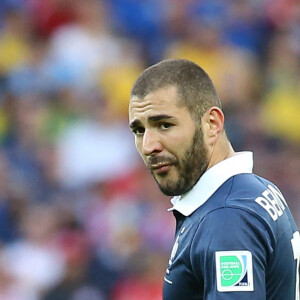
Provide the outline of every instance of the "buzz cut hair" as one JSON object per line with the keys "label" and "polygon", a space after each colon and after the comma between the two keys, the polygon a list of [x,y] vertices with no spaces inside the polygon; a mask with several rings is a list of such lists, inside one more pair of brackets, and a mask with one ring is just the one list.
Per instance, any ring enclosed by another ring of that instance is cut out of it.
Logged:
{"label": "buzz cut hair", "polygon": [[160,89],[174,86],[177,87],[178,100],[177,105],[187,107],[192,117],[195,121],[199,121],[205,112],[211,107],[215,106],[221,109],[221,103],[213,83],[208,74],[198,65],[190,60],[182,59],[166,59],[146,69],[136,80],[131,91],[131,98],[134,96],[142,100],[147,95]]}

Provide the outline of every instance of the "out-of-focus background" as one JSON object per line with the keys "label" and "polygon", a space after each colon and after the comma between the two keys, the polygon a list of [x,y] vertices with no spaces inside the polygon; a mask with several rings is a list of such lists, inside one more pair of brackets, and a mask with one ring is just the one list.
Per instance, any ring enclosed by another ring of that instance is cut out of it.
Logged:
{"label": "out-of-focus background", "polygon": [[137,76],[144,68],[165,58],[188,58],[201,65],[212,76],[224,106],[228,134],[236,150],[254,150],[256,173],[271,180],[281,188],[300,226],[300,3],[296,0],[105,0],[0,0],[0,249],[0,300],[161,300],[161,288],[175,229],[172,213],[168,213],[169,199],[161,194],[136,153],[133,137],[128,128],[127,112],[130,89]]}

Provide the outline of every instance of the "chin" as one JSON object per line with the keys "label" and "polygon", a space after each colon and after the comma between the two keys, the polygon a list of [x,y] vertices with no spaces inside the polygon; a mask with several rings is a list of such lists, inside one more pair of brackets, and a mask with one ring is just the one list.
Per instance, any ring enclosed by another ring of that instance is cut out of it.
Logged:
{"label": "chin", "polygon": [[186,182],[180,178],[177,174],[172,176],[169,172],[163,172],[165,173],[160,173],[159,176],[154,176],[154,178],[158,185],[161,192],[167,196],[176,196],[181,195],[187,191],[188,190]]}
{"label": "chin", "polygon": [[178,194],[173,186],[169,184],[164,184],[155,178],[156,181],[161,192],[167,196],[174,196],[178,195]]}
{"label": "chin", "polygon": [[179,194],[174,191],[167,189],[164,188],[160,186],[159,187],[161,191],[164,195],[173,197],[176,196],[181,195]]}
{"label": "chin", "polygon": [[163,184],[163,180],[160,181],[155,178],[156,181],[162,193],[168,196],[178,196],[184,194],[193,188],[193,187],[195,183],[194,181],[190,181],[184,180],[181,178],[183,180],[172,181],[169,180],[169,181],[166,180],[165,184]]}
{"label": "chin", "polygon": [[167,196],[177,196],[182,194],[186,191],[183,189],[181,189],[176,186],[174,186],[158,184],[159,188],[160,188],[161,192]]}

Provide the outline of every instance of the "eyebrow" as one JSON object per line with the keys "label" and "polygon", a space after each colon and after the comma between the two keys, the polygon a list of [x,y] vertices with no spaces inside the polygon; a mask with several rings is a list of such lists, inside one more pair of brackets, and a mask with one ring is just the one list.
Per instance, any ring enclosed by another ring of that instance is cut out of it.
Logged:
{"label": "eyebrow", "polygon": [[[163,114],[162,115],[158,115],[150,116],[148,118],[148,122],[158,122],[164,120],[173,119],[175,118],[169,115]],[[134,120],[129,124],[131,125],[129,125],[131,129],[135,128],[141,125],[142,123],[141,124],[140,120]]]}
{"label": "eyebrow", "polygon": [[161,115],[157,115],[148,117],[148,121],[153,122],[161,121],[164,120],[169,119],[173,119],[175,118],[169,115],[163,114]]}
{"label": "eyebrow", "polygon": [[130,123],[129,127],[132,129],[137,127],[142,124],[141,123],[139,120],[138,120],[134,120]]}

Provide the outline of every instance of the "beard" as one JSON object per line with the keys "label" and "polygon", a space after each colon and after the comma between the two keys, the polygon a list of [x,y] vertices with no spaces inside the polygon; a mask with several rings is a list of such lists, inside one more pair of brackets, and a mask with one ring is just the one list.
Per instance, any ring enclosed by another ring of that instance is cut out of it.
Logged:
{"label": "beard", "polygon": [[168,179],[168,171],[157,176],[151,171],[150,171],[162,192],[163,193],[168,196],[174,196],[181,195],[185,193],[191,189],[197,182],[207,169],[208,165],[207,150],[204,143],[203,134],[201,127],[197,128],[193,137],[191,145],[187,148],[185,152],[181,158],[169,157],[171,158],[163,157],[152,157],[151,163],[167,162],[171,164],[176,169],[177,173],[177,180]]}

